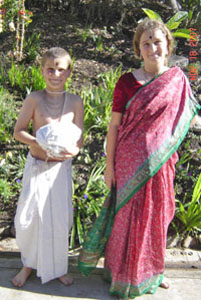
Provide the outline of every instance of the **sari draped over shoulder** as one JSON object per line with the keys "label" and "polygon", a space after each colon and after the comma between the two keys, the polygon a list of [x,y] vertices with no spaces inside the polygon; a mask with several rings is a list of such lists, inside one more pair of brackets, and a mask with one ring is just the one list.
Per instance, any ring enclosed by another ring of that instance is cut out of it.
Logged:
{"label": "sari draped over shoulder", "polygon": [[108,196],[97,220],[85,240],[79,259],[79,270],[87,276],[95,266],[101,255],[105,255],[105,278],[111,281],[110,293],[125,298],[132,298],[147,293],[154,293],[163,279],[167,230],[174,215],[175,205],[173,180],[175,173],[175,166],[177,159],[176,151],[183,140],[190,126],[192,120],[200,107],[193,96],[189,83],[184,74],[178,67],[173,67],[140,88],[136,94],[129,101],[119,129],[115,157],[116,191],[116,200],[110,201],[112,192]]}

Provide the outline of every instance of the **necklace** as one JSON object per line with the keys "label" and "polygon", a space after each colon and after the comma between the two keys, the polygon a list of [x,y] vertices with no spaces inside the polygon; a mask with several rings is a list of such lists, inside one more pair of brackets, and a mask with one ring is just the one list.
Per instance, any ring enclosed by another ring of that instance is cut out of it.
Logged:
{"label": "necklace", "polygon": [[67,91],[63,90],[65,91],[51,91],[46,88],[45,90],[50,94],[63,94]]}
{"label": "necklace", "polygon": [[65,97],[63,97],[64,99],[58,100],[58,102],[55,98],[55,101],[50,101],[50,100],[46,94],[44,100],[46,114],[48,118],[56,119],[58,118],[60,119],[61,117],[64,105],[65,99]]}

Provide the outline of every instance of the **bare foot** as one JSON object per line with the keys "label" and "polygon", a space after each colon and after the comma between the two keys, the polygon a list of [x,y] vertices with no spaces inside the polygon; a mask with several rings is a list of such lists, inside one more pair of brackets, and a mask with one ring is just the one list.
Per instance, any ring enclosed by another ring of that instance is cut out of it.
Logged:
{"label": "bare foot", "polygon": [[73,282],[73,278],[67,274],[65,275],[64,275],[58,278],[64,285],[68,286],[72,284]]}
{"label": "bare foot", "polygon": [[21,270],[12,280],[13,285],[17,287],[22,287],[25,283],[27,279],[30,275],[32,271],[32,269],[31,268],[23,267]]}
{"label": "bare foot", "polygon": [[161,281],[160,287],[165,288],[163,289],[168,289],[170,285],[169,282],[169,280],[165,277],[164,276],[162,283]]}

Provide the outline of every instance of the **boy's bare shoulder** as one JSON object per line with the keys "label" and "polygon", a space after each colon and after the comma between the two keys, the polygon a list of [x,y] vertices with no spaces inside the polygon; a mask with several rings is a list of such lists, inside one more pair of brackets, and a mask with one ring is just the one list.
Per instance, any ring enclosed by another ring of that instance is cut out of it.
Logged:
{"label": "boy's bare shoulder", "polygon": [[82,103],[83,101],[81,97],[75,94],[67,93],[67,94],[69,101],[76,104],[77,103]]}
{"label": "boy's bare shoulder", "polygon": [[39,101],[44,98],[44,90],[40,90],[38,91],[34,91],[29,94],[26,98],[27,99],[30,101]]}

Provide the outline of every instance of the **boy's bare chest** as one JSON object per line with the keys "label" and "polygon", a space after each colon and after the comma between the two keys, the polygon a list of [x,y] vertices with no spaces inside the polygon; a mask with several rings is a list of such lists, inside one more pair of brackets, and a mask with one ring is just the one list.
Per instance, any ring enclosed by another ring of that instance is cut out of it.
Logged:
{"label": "boy's bare chest", "polygon": [[41,127],[52,122],[58,121],[59,123],[62,119],[62,122],[73,122],[74,118],[74,110],[72,106],[71,105],[67,105],[64,107],[63,103],[58,103],[47,105],[47,103],[43,102],[41,102],[36,108],[35,112],[35,116],[34,120],[35,120],[34,124],[35,130],[36,130]]}

